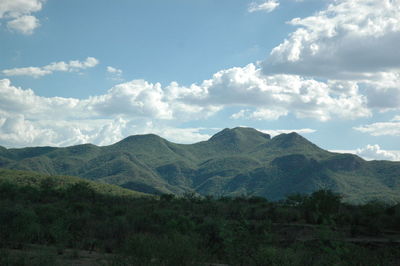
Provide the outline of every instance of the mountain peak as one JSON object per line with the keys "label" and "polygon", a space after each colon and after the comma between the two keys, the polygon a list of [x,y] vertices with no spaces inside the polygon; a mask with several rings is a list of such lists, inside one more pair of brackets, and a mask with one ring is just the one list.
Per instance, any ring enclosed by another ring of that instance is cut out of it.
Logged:
{"label": "mountain peak", "polygon": [[271,144],[280,148],[288,148],[298,146],[313,146],[317,147],[316,145],[309,141],[307,139],[295,132],[290,132],[292,133],[284,133],[279,135],[272,138]]}
{"label": "mountain peak", "polygon": [[31,170],[62,175],[75,175],[105,183],[110,183],[152,193],[174,193],[195,192],[204,195],[221,195],[232,196],[247,193],[251,195],[264,196],[276,201],[291,193],[308,193],[324,187],[334,189],[358,202],[377,196],[395,202],[400,202],[399,189],[400,163],[376,162],[366,162],[355,155],[331,153],[320,148],[296,133],[281,134],[273,138],[252,128],[237,127],[224,129],[208,140],[188,145],[183,145],[172,143],[154,134],[138,135],[128,137],[112,145],[100,147],[88,144],[64,148],[46,147],[0,150],[0,167],[5,168]]}
{"label": "mountain peak", "polygon": [[155,134],[144,134],[140,135],[132,135],[127,137],[116,143],[122,143],[126,144],[127,143],[138,142],[157,141],[163,140],[164,139]]}
{"label": "mountain peak", "polygon": [[217,133],[210,138],[209,141],[215,144],[219,144],[222,148],[229,149],[242,150],[246,150],[250,148],[253,148],[258,145],[265,143],[271,139],[270,135],[260,132],[252,128],[242,127],[236,127],[232,129],[227,128]]}
{"label": "mountain peak", "polygon": [[133,149],[137,150],[146,151],[147,149],[151,149],[152,150],[160,148],[161,146],[165,146],[166,140],[159,136],[154,134],[144,134],[142,135],[135,135],[129,136],[118,142],[110,146],[117,149],[122,148],[123,150],[128,149]]}
{"label": "mountain peak", "polygon": [[260,132],[253,128],[243,127],[237,127],[230,129],[231,128],[226,128],[212,136],[209,141],[214,141],[222,139],[228,139],[233,140],[241,138],[252,138],[256,137],[268,140],[271,138],[270,135]]}

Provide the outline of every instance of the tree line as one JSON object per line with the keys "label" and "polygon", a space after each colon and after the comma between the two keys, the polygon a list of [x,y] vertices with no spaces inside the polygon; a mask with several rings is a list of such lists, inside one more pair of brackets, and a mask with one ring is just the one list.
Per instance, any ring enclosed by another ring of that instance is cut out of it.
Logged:
{"label": "tree line", "polygon": [[[0,182],[0,265],[11,265],[15,262],[9,252],[13,249],[24,250],[31,244],[55,247],[57,254],[62,254],[66,248],[104,253],[110,265],[203,265],[207,263],[217,263],[233,265],[399,265],[400,249],[396,237],[400,235],[400,205],[388,205],[374,201],[363,205],[349,205],[341,201],[341,196],[328,190],[321,190],[308,195],[291,195],[279,202],[272,202],[260,197],[200,197],[190,193],[183,196],[165,195],[154,197],[136,197],[100,194],[83,181],[62,187],[56,186],[51,178],[45,178],[39,186],[19,185],[9,182]],[[51,260],[48,265],[55,265]]]}

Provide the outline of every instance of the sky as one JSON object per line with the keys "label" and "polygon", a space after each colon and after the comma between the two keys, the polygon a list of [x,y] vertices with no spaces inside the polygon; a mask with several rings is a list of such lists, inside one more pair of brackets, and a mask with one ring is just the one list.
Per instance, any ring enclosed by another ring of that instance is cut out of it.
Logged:
{"label": "sky", "polygon": [[400,160],[400,4],[400,0],[131,0],[99,0],[93,1],[71,0],[0,0],[0,145],[9,148],[33,146],[67,146],[85,143],[109,145],[131,135],[153,133],[177,143],[192,143],[205,140],[222,129],[240,126],[252,127],[272,135],[295,131],[326,150],[355,153],[366,159]]}

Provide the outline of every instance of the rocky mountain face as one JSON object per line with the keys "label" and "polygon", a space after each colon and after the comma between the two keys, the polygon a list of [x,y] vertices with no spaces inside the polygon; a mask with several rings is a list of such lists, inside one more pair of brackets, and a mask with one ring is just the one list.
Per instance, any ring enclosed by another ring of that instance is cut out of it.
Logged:
{"label": "rocky mountain face", "polygon": [[78,145],[64,148],[46,147],[37,147],[18,149],[6,149],[0,146],[0,168],[34,171],[47,174],[72,175],[95,181],[117,185],[138,191],[155,194],[166,193],[182,194],[193,191],[202,195],[229,196],[261,196],[273,200],[279,200],[290,194],[297,193],[309,193],[322,188],[329,189],[341,193],[348,202],[360,203],[375,199],[393,202],[400,202],[400,162],[376,161],[366,161],[355,155],[333,153],[322,149],[296,133],[282,134],[273,138],[266,134],[251,128],[239,128],[225,129],[211,137],[209,140],[189,145],[175,144],[153,134],[131,136],[112,145],[99,147],[91,144]]}

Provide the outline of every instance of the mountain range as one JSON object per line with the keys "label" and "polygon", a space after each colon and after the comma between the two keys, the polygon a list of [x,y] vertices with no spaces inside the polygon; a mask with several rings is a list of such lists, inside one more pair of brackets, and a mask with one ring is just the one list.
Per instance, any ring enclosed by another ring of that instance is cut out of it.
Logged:
{"label": "mountain range", "polygon": [[131,136],[109,146],[98,146],[86,144],[60,148],[54,147],[35,147],[15,149],[7,149],[0,146],[0,168],[34,171],[45,174],[75,176],[94,181],[116,185],[137,191],[153,194],[170,193],[180,195],[187,193],[220,196],[260,196],[272,200],[278,200],[295,193],[309,193],[321,189],[329,189],[342,194],[345,201],[353,203],[363,203],[370,200],[380,200],[390,202],[400,202],[400,162],[380,161],[366,161],[356,155],[335,153],[323,150],[297,133],[282,134],[274,137],[251,128],[238,127],[231,129],[224,129],[207,140],[193,144],[179,144],[173,143],[153,134]]}

